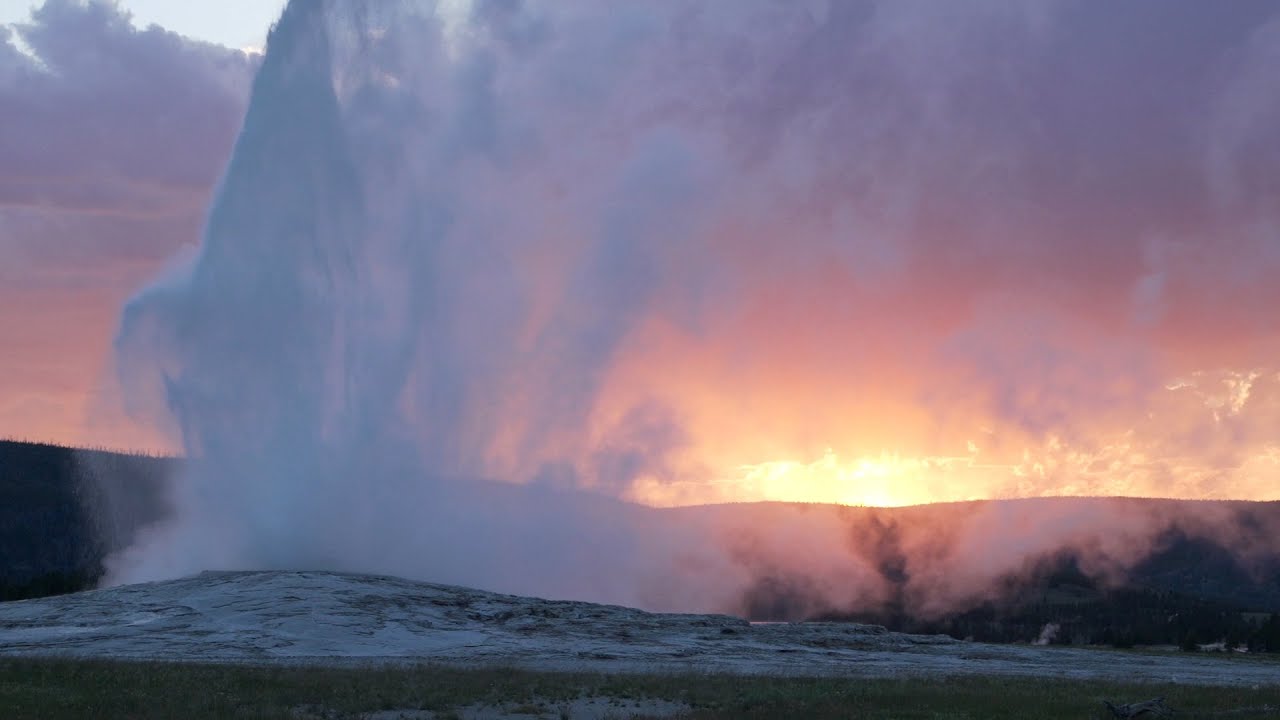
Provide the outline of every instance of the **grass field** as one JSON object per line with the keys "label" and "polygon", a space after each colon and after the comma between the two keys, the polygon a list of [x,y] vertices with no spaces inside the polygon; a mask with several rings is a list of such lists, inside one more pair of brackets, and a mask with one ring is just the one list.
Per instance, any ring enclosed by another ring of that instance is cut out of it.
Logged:
{"label": "grass field", "polygon": [[1054,719],[1102,718],[1102,698],[1128,702],[1163,695],[1180,719],[1280,717],[1280,684],[1259,689],[1001,678],[820,679],[682,675],[608,675],[534,672],[496,669],[467,670],[427,666],[360,669],[20,659],[0,661],[0,718],[80,719],[85,718],[295,718],[302,716],[348,718],[380,713],[379,717],[396,717],[397,711],[432,710],[441,718],[459,717],[460,708],[482,706],[561,717],[567,702],[580,697],[613,698],[619,709],[607,717],[631,717],[623,702],[662,698],[688,707],[677,718],[785,718]]}

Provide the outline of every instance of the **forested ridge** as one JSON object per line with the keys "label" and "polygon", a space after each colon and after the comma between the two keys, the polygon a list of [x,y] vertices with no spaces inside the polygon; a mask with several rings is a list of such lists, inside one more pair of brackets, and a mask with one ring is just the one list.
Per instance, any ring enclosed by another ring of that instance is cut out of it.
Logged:
{"label": "forested ridge", "polygon": [[1159,645],[1177,646],[1185,650],[1214,649],[1280,653],[1280,567],[1256,575],[1243,575],[1235,561],[1211,563],[1197,550],[1202,541],[1182,540],[1157,553],[1132,570],[1124,584],[1109,586],[1083,574],[1069,552],[1049,560],[1031,577],[1011,578],[987,598],[964,610],[926,618],[916,617],[897,606],[867,612],[827,613],[813,619],[869,622],[905,632],[946,635],[985,642],[1039,642],[1045,644],[1104,645],[1119,648]]}
{"label": "forested ridge", "polygon": [[178,466],[175,459],[93,450],[75,450],[59,446],[0,440],[0,600],[12,600],[78,591],[93,587],[102,575],[104,554],[128,542],[139,528],[163,518],[165,511],[165,482]]}

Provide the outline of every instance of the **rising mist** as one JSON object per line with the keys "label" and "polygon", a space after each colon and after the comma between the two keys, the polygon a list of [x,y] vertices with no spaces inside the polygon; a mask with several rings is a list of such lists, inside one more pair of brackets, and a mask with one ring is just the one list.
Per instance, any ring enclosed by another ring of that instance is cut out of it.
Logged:
{"label": "rising mist", "polygon": [[[1049,4],[791,3],[294,2],[272,31],[237,144],[209,213],[201,250],[138,294],[122,314],[116,358],[129,410],[171,433],[192,460],[171,499],[175,515],[110,562],[112,582],[165,578],[206,569],[314,568],[387,573],[507,591],[675,609],[736,611],[762,579],[785,577],[811,611],[903,600],[926,609],[983,593],[989,582],[1061,547],[1079,547],[1096,573],[1118,577],[1173,523],[1216,534],[1221,525],[1080,502],[1069,511],[998,505],[953,528],[923,522],[863,543],[859,517],[828,508],[669,513],[630,503],[754,499],[745,465],[816,457],[833,444],[854,455],[891,449],[924,458],[913,499],[1106,493],[1265,498],[1278,455],[1262,424],[1280,405],[1280,375],[1256,370],[1273,338],[1236,337],[1193,307],[1218,275],[1178,238],[1209,230],[1243,257],[1264,253],[1266,243],[1224,217],[1259,216],[1252,176],[1236,172],[1237,150],[1262,132],[1249,123],[1189,129],[1172,122],[1148,138],[1174,170],[1123,143],[1144,115],[1119,102],[1111,119],[1062,120],[1062,109],[1110,98],[1116,87],[1056,83],[1071,73],[1054,42],[1089,17]],[[1267,37],[1262,18],[1213,26],[1222,45]],[[1139,73],[1169,50],[1154,40],[1109,63]],[[1238,91],[1210,72],[1193,89],[1211,101]],[[1182,105],[1172,89],[1146,98],[1151,110]],[[1123,177],[1090,174],[1089,163],[1113,163]],[[1231,287],[1271,292],[1247,276]],[[1192,10],[1167,20],[1193,26]]]}

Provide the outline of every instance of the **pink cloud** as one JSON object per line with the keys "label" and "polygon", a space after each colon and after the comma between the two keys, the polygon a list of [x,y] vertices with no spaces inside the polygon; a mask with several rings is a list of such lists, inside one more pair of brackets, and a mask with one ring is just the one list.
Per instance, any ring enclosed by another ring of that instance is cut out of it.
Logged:
{"label": "pink cloud", "polygon": [[[64,441],[93,441],[84,431],[83,402],[100,380],[113,323],[122,302],[180,246],[197,243],[207,201],[224,166],[243,113],[255,61],[237,51],[191,41],[156,27],[138,31],[115,3],[48,0],[12,31],[0,27],[0,326],[9,337],[25,337],[27,328],[56,327],[69,338],[56,348],[32,343],[20,357],[6,353],[0,372],[11,378],[27,378],[20,388],[6,387],[4,397],[14,397],[20,391],[34,398],[22,412],[0,410],[0,434],[25,435],[35,426]],[[37,368],[67,365],[77,367],[45,383]],[[49,291],[63,292],[55,306],[48,304]],[[50,417],[32,417],[32,407],[45,408]],[[19,51],[14,32],[26,43]]]}

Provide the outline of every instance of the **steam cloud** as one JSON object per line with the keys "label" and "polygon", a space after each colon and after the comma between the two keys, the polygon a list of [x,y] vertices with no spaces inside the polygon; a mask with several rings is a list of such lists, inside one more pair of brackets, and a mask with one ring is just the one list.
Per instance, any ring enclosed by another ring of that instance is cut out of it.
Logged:
{"label": "steam cloud", "polygon": [[[887,528],[850,509],[769,506],[658,511],[622,499],[674,504],[750,496],[754,474],[725,477],[727,467],[818,457],[827,446],[855,456],[892,451],[922,458],[916,488],[930,498],[1103,493],[1264,498],[1280,452],[1263,426],[1280,408],[1273,328],[1277,167],[1276,95],[1263,69],[1280,39],[1274,6],[1237,4],[1229,14],[1192,2],[1155,14],[1150,4],[787,2],[562,3],[293,0],[272,32],[237,145],[209,217],[200,256],[139,294],[125,309],[116,351],[131,410],[170,427],[194,462],[175,494],[176,518],[112,561],[114,581],[150,579],[210,568],[313,567],[383,572],[513,591],[681,609],[741,609],[744,592],[773,577],[819,609],[888,601],[894,592],[925,609],[966,597],[1050,549],[1082,547],[1097,573],[1119,572],[1186,513],[1134,518],[1117,502],[1081,501],[1066,512],[1033,504],[980,506],[941,536],[926,508],[910,526]],[[1135,75],[1156,77],[1139,92],[1124,82]]]}

